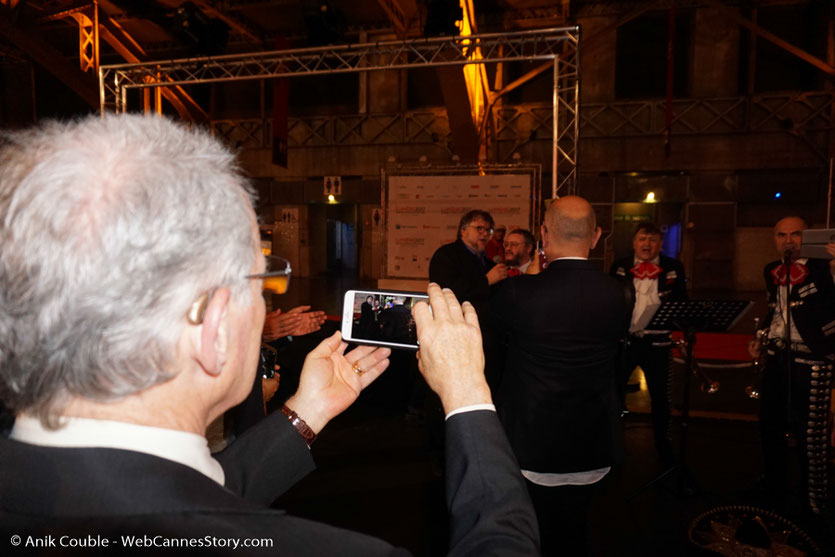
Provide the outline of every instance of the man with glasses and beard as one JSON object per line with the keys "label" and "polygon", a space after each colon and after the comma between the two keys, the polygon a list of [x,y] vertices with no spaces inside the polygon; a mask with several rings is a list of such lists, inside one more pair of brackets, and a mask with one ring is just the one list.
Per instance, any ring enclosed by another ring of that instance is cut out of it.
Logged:
{"label": "man with glasses and beard", "polygon": [[494,221],[489,212],[476,209],[464,214],[460,219],[456,241],[444,245],[437,249],[431,259],[429,269],[429,280],[452,290],[460,301],[470,301],[476,310],[481,327],[487,361],[486,373],[488,382],[493,389],[498,385],[500,365],[493,365],[499,356],[491,352],[496,345],[495,332],[486,325],[493,286],[508,277],[508,267],[503,263],[495,263],[488,258],[485,252],[488,241],[493,233]]}
{"label": "man with glasses and beard", "polygon": [[507,235],[503,245],[504,249],[505,261],[508,266],[508,276],[516,276],[527,273],[531,265],[535,251],[535,241],[533,236],[527,229],[515,229]]}

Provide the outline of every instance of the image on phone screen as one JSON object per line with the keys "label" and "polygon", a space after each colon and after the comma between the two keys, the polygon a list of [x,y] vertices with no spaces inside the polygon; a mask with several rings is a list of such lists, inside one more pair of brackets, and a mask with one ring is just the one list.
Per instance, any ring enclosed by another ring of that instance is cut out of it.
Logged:
{"label": "image on phone screen", "polygon": [[398,348],[418,349],[415,321],[412,316],[412,308],[417,301],[428,299],[425,294],[382,291],[352,291],[346,292],[343,311],[343,338],[361,343],[389,346]]}

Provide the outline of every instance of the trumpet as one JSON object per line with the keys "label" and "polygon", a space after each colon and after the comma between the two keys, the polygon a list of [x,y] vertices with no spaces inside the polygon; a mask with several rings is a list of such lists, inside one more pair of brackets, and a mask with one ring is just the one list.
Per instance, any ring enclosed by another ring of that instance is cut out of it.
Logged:
{"label": "trumpet", "polygon": [[[765,361],[767,354],[767,349],[769,329],[759,329],[760,319],[755,317],[754,322],[754,342],[759,342],[757,352],[752,361],[753,371],[756,377],[758,383],[759,382],[765,365]],[[754,399],[759,399],[759,388],[755,385],[749,385],[745,387],[745,392],[748,397]]]}

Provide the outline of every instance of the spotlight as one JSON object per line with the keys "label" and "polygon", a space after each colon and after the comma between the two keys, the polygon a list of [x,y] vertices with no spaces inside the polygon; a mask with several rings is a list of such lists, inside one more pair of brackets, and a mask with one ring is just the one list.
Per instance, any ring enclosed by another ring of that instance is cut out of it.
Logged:
{"label": "spotlight", "polygon": [[642,201],[645,203],[656,203],[657,201],[654,192],[648,192],[645,199]]}
{"label": "spotlight", "polygon": [[774,198],[776,199],[780,199],[782,196],[782,192],[777,192],[774,194]]}

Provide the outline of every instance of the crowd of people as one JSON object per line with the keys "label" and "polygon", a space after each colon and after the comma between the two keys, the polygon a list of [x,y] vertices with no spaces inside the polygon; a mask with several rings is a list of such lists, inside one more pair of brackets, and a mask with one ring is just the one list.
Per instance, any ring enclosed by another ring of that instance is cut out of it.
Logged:
{"label": "crowd of people", "polygon": [[[207,133],[156,116],[110,115],[42,126],[10,135],[0,150],[0,400],[15,419],[0,440],[0,522],[5,540],[18,540],[30,554],[50,548],[37,540],[96,535],[96,553],[123,554],[124,536],[172,543],[156,547],[154,554],[189,543],[210,553],[230,554],[229,540],[259,540],[258,546],[234,547],[237,554],[328,555],[408,555],[383,540],[294,517],[267,505],[315,467],[309,449],[319,433],[389,367],[390,349],[362,346],[349,350],[337,331],[306,355],[297,390],[277,412],[266,415],[264,404],[278,379],[258,372],[262,342],[282,343],[319,329],[325,316],[307,306],[266,312],[261,285],[273,276],[261,252],[251,188],[235,164],[233,154]],[[372,335],[394,314],[414,323],[419,341],[418,368],[444,412],[446,500],[450,523],[449,556],[587,555],[591,502],[602,481],[623,458],[622,417],[628,380],[637,365],[643,370],[650,393],[655,444],[660,462],[672,461],[670,331],[647,329],[655,307],[687,298],[684,265],[661,254],[663,232],[651,223],[640,223],[633,236],[633,256],[615,261],[607,275],[588,260],[602,234],[591,205],[579,196],[565,196],[548,205],[536,242],[532,231],[496,226],[489,212],[474,209],[461,217],[455,241],[439,248],[430,261],[428,298],[408,310],[397,297],[387,309],[372,295],[361,303],[358,327]],[[753,355],[765,351],[768,358],[761,395],[765,482],[776,509],[788,512],[826,512],[832,364],[835,353],[835,265],[799,256],[804,220],[787,216],[774,227],[777,260],[763,270],[769,302],[768,334],[749,345]],[[211,454],[205,436],[208,425],[252,398],[258,411],[220,452]]]}
{"label": "crowd of people", "polygon": [[[579,197],[566,196],[551,202],[540,230],[544,263],[540,264],[530,230],[500,233],[505,249],[505,258],[490,258],[485,247],[491,245],[494,223],[490,213],[474,209],[460,219],[457,240],[438,249],[430,262],[430,280],[450,288],[461,300],[470,300],[478,310],[484,341],[488,381],[495,395],[499,415],[520,466],[538,518],[543,555],[585,555],[589,549],[589,510],[596,486],[622,458],[620,416],[626,412],[625,399],[630,376],[640,366],[649,391],[654,441],[660,465],[675,466],[671,429],[672,346],[671,331],[647,327],[662,303],[687,300],[686,275],[681,261],[662,255],[663,233],[653,222],[639,222],[633,234],[633,255],[613,262],[608,276],[587,261],[600,236],[591,204]],[[768,305],[766,345],[751,341],[752,358],[763,348],[768,358],[762,383],[760,422],[763,454],[763,483],[771,508],[790,516],[823,515],[828,512],[828,461],[834,439],[830,409],[831,378],[835,349],[835,262],[799,257],[803,231],[807,226],[803,219],[787,216],[774,227],[775,250],[781,258],[764,268]],[[826,247],[835,259],[835,242]]]}

